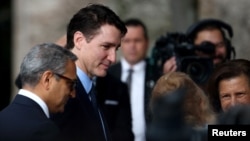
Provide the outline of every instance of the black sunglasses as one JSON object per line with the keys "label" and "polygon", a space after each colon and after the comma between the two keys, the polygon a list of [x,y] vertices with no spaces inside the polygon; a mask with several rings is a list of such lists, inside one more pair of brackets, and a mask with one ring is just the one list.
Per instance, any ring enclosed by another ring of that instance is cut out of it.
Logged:
{"label": "black sunglasses", "polygon": [[56,73],[54,73],[54,74],[63,79],[64,79],[70,83],[70,91],[71,91],[76,88],[77,80],[74,80],[67,77],[63,75]]}

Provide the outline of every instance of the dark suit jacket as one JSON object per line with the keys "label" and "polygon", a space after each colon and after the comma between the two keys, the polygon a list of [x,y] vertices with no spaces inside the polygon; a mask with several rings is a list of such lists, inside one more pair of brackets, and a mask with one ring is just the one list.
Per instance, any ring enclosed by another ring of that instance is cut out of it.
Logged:
{"label": "dark suit jacket", "polygon": [[[103,132],[101,123],[98,116],[97,116],[85,90],[79,79],[78,80],[78,81],[76,89],[76,97],[72,99],[69,99],[69,100],[65,106],[65,109],[63,113],[56,114],[51,117],[52,119],[59,127],[60,128],[64,138],[65,139],[69,141],[105,141],[105,137]],[[107,130],[106,128],[108,141],[110,141],[111,138],[108,129]],[[104,123],[106,122],[104,117]]]}
{"label": "dark suit jacket", "polygon": [[114,77],[108,73],[105,77],[98,77],[96,80],[97,99],[100,106],[103,110],[103,112],[106,118],[112,138],[113,141],[134,141],[134,136],[132,130],[132,121],[130,104],[129,95],[127,87],[127,85],[120,80]]}
{"label": "dark suit jacket", "polygon": [[[149,60],[147,59],[145,59],[146,63],[146,68],[145,79],[145,83],[144,87],[145,91],[144,96],[144,104],[145,117],[146,125],[148,125],[150,123],[151,119],[151,113],[149,109],[149,102],[151,94],[151,92],[155,83],[155,77],[151,71],[152,68],[150,67]],[[109,73],[113,75],[115,77],[121,80],[121,76],[122,70],[121,62],[117,62],[117,63],[110,67],[109,69]]]}
{"label": "dark suit jacket", "polygon": [[3,141],[58,141],[61,139],[57,138],[59,134],[59,130],[55,124],[49,119],[46,116],[39,105],[32,100],[26,97],[21,95],[17,95],[13,101],[13,102],[0,112],[0,140]]}

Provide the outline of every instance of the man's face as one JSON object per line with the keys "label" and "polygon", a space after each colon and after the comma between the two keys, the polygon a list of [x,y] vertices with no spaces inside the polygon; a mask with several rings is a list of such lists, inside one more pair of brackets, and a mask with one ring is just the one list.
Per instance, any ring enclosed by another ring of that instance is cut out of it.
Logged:
{"label": "man's face", "polygon": [[219,95],[221,106],[223,111],[227,111],[230,107],[241,104],[245,105],[249,105],[250,103],[250,89],[249,82],[246,75],[241,75],[236,77],[228,79],[225,79],[219,82],[219,86],[218,87],[219,91]]}
{"label": "man's face", "polygon": [[127,26],[127,32],[125,36],[122,40],[121,47],[122,54],[125,59],[132,65],[135,64],[144,59],[147,53],[148,47],[148,41],[145,37],[144,35],[144,31],[142,27],[140,26]]}
{"label": "man's face", "polygon": [[68,61],[66,66],[65,73],[60,75],[60,74],[53,73],[52,79],[53,77],[53,83],[50,84],[53,85],[49,88],[51,88],[48,95],[47,96],[46,100],[45,100],[49,108],[52,113],[62,112],[64,111],[64,107],[66,104],[69,98],[74,98],[75,96],[75,86],[77,77],[76,74],[76,67],[75,62],[70,60],[71,61]]}
{"label": "man's face", "polygon": [[227,52],[226,45],[221,32],[217,29],[206,29],[204,30],[203,30],[198,33],[196,38],[194,42],[195,45],[200,45],[202,42],[207,41],[213,43],[215,46],[215,53],[213,59],[214,66],[215,65],[220,64],[226,60]]}
{"label": "man's face", "polygon": [[112,64],[116,61],[116,52],[120,44],[122,36],[121,32],[115,27],[116,26],[105,24],[107,25],[102,25],[100,29],[96,34],[96,35],[92,36],[91,40],[86,38],[81,32],[76,32],[74,36],[74,40],[75,46],[73,50],[73,52],[77,55],[78,59],[75,64],[82,70],[91,78],[94,76],[97,76],[102,77],[106,75],[107,71],[107,70],[110,66]]}

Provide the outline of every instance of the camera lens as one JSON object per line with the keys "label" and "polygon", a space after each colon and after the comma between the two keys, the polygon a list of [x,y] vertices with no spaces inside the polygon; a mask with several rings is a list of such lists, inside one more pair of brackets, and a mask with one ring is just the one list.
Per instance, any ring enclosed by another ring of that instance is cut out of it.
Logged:
{"label": "camera lens", "polygon": [[186,73],[194,80],[198,82],[202,82],[206,80],[207,76],[207,74],[205,68],[206,70],[205,66],[202,66],[204,65],[198,62],[192,62],[187,66],[186,71]]}
{"label": "camera lens", "polygon": [[197,57],[192,57],[188,56],[190,57],[185,57],[181,59],[180,67],[181,69],[179,70],[189,75],[196,83],[200,84],[204,84],[208,79],[213,69],[212,59]]}

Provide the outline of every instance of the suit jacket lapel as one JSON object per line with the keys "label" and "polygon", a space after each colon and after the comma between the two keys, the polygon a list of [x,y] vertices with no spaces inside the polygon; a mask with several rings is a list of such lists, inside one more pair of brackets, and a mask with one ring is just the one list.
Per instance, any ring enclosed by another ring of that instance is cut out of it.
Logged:
{"label": "suit jacket lapel", "polygon": [[[77,88],[76,93],[76,97],[80,104],[82,109],[86,109],[88,113],[94,113],[94,110],[91,102],[86,91],[83,86],[81,82],[80,83],[80,79],[77,79],[78,82],[77,83],[76,90]],[[91,115],[95,115],[93,114],[88,114]]]}
{"label": "suit jacket lapel", "polygon": [[[76,80],[78,81],[76,89],[78,90],[76,90],[77,94],[76,92],[76,97],[80,102],[81,105],[83,109],[86,109],[88,113],[92,113],[88,115],[92,117],[92,119],[97,119],[97,123],[98,121],[102,131],[102,124],[100,119],[99,121],[99,114],[98,116],[95,112],[95,110],[90,100],[88,95],[81,82],[80,83],[80,79]],[[109,141],[111,139],[107,125],[105,118],[101,110],[100,113],[102,117],[102,119],[104,123],[104,127],[106,132],[106,136]]]}

